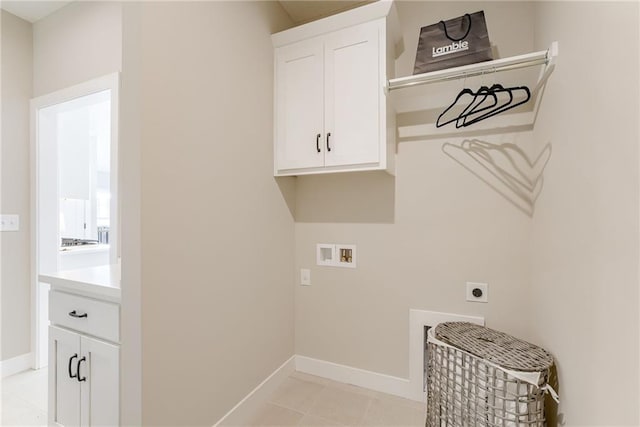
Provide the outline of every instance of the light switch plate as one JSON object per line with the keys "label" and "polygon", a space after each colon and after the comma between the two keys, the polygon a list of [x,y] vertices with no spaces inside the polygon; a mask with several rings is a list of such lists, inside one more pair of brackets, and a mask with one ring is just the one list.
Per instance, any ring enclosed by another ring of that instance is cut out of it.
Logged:
{"label": "light switch plate", "polygon": [[0,215],[0,231],[19,231],[19,215]]}
{"label": "light switch plate", "polygon": [[310,270],[308,269],[300,269],[300,284],[304,286],[309,286],[311,285],[310,274]]}

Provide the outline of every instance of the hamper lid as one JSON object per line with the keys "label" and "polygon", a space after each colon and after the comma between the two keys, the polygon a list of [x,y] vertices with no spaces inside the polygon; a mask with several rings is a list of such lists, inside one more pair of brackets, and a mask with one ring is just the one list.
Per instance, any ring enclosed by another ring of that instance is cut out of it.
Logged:
{"label": "hamper lid", "polygon": [[439,340],[507,369],[532,372],[545,370],[553,366],[553,358],[550,353],[539,347],[502,332],[467,322],[445,322],[437,325],[435,329],[435,337]]}

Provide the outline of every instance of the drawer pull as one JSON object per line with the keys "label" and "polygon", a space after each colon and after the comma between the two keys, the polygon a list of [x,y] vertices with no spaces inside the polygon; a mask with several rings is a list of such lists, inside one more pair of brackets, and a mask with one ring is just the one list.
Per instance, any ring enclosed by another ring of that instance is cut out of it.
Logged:
{"label": "drawer pull", "polygon": [[77,367],[77,376],[78,382],[81,382],[86,381],[86,377],[80,377],[80,366],[83,361],[86,361],[86,357],[82,357],[82,358],[78,360]]}
{"label": "drawer pull", "polygon": [[76,313],[76,310],[73,310],[73,311],[69,313],[69,316],[76,318],[87,318],[88,316],[88,314],[87,313],[79,314]]}
{"label": "drawer pull", "polygon": [[77,378],[77,371],[75,375],[73,374],[72,373],[72,363],[74,359],[78,357],[78,355],[76,352],[69,360],[68,367],[68,371],[70,378]]}

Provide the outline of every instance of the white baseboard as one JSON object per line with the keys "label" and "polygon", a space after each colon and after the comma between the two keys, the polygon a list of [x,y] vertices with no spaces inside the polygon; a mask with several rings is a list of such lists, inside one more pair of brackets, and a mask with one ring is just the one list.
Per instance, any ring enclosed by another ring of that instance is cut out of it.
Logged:
{"label": "white baseboard", "polygon": [[295,369],[295,360],[296,356],[294,355],[285,362],[256,387],[217,422],[214,425],[214,427],[221,424],[238,426],[247,425],[250,418],[261,405],[266,402],[268,398]]}
{"label": "white baseboard", "polygon": [[296,370],[302,372],[336,381],[353,385],[417,401],[425,401],[426,397],[423,390],[424,348],[424,326],[436,326],[439,322],[452,321],[464,321],[484,325],[484,318],[475,316],[462,315],[411,309],[409,318],[410,378],[407,379],[303,356],[295,355],[285,362],[236,405],[214,425],[246,425],[250,418],[288,376]]}
{"label": "white baseboard", "polygon": [[389,394],[417,401],[426,401],[426,394],[423,389],[424,379],[424,349],[425,341],[424,326],[435,326],[439,323],[450,321],[464,321],[484,325],[484,318],[481,317],[411,309],[409,315],[409,352],[410,358],[409,362],[410,374],[409,379],[401,378],[325,361],[302,356],[296,356],[296,370],[340,382],[351,384]]}
{"label": "white baseboard", "polygon": [[410,399],[414,399],[410,391],[410,383],[408,379],[397,377],[325,361],[303,356],[296,356],[296,370],[302,372],[337,381],[377,391]]}
{"label": "white baseboard", "polygon": [[1,376],[3,378],[25,371],[32,368],[33,364],[33,353],[28,353],[9,359],[0,362],[0,366]]}

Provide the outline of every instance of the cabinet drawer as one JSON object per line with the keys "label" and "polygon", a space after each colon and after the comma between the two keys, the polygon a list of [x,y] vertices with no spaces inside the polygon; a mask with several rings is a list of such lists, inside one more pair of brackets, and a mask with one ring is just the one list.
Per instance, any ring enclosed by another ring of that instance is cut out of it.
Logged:
{"label": "cabinet drawer", "polygon": [[49,301],[49,318],[52,324],[61,326],[108,340],[114,342],[119,342],[119,313],[120,309],[118,304],[111,303],[81,296],[55,291],[51,291]]}

